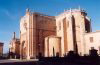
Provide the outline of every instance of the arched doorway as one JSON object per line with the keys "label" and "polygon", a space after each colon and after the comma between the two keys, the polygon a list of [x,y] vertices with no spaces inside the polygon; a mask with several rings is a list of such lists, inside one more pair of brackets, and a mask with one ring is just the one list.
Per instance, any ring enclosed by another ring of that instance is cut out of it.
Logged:
{"label": "arched doorway", "polygon": [[55,50],[53,46],[53,57],[55,57]]}

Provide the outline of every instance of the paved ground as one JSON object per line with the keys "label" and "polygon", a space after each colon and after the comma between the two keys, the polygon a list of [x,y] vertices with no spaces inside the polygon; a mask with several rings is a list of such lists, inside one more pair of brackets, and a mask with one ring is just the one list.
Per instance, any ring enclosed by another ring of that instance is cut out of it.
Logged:
{"label": "paved ground", "polygon": [[[81,61],[78,59],[77,59],[73,61],[72,60],[71,58],[70,60],[68,59],[67,61],[63,61],[63,63],[60,59],[60,61],[55,61],[55,60],[51,62],[52,61],[46,61],[47,59],[44,61],[38,61],[38,59],[27,60],[23,60],[13,59],[8,59],[6,60],[0,60],[0,65],[100,65],[99,61],[95,61],[87,62],[88,58],[87,60],[83,60]],[[83,63],[83,61],[84,61],[84,62]]]}
{"label": "paved ground", "polygon": [[9,63],[22,62],[27,62],[38,61],[38,59],[26,60],[13,59],[8,59],[4,60],[0,60],[0,64],[1,65],[1,63]]}
{"label": "paved ground", "polygon": [[27,60],[23,60],[13,59],[9,59],[5,60],[0,60],[0,65],[38,65],[38,59]]}

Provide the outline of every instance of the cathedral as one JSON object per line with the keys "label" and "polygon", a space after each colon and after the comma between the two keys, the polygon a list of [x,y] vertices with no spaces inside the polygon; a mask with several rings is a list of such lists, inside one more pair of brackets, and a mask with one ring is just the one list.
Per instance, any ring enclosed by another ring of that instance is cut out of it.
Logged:
{"label": "cathedral", "polygon": [[[91,25],[91,20],[87,15],[86,11],[79,8],[77,9],[73,9],[67,10],[57,16],[50,16],[46,15],[36,12],[32,12],[28,9],[26,9],[26,13],[25,16],[21,17],[20,24],[20,57],[24,59],[30,59],[37,58],[39,55],[40,54],[45,57],[49,57],[56,56],[58,53],[60,57],[64,57],[64,55],[68,53],[70,51],[74,51],[76,53],[81,54],[79,55],[89,54],[89,51],[91,47],[98,47],[95,49],[99,49],[100,51],[100,47],[99,45],[100,39],[96,37],[100,37],[100,31],[96,32],[92,32]],[[99,40],[99,41],[95,43],[95,41],[93,40]],[[95,37],[97,39],[94,39]]]}

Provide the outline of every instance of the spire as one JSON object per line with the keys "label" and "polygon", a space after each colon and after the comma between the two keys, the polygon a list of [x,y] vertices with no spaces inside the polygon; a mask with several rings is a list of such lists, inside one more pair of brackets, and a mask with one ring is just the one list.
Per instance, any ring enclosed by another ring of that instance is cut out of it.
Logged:
{"label": "spire", "polygon": [[70,13],[72,16],[72,9],[70,7]]}
{"label": "spire", "polygon": [[72,9],[70,7],[70,12],[72,12]]}
{"label": "spire", "polygon": [[13,35],[13,39],[17,38],[16,37],[16,33],[14,31]]}
{"label": "spire", "polygon": [[29,12],[29,8],[28,9],[27,7],[26,12]]}
{"label": "spire", "polygon": [[80,5],[79,5],[78,9],[81,10]]}
{"label": "spire", "polygon": [[26,10],[26,14],[29,14],[30,13],[30,9],[28,7]]}

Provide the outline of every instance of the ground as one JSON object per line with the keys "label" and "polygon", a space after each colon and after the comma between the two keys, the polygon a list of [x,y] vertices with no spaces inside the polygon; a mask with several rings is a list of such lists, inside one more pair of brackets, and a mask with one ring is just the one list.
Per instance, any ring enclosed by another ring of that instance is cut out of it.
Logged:
{"label": "ground", "polygon": [[28,60],[24,60],[12,59],[0,60],[0,65],[100,65],[100,58],[98,57],[97,59],[93,58],[87,58],[89,57],[86,58],[82,57],[72,58],[74,57],[71,57],[67,58],[41,58],[41,60],[36,59]]}

